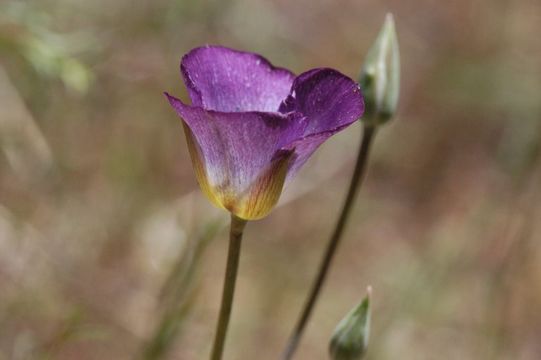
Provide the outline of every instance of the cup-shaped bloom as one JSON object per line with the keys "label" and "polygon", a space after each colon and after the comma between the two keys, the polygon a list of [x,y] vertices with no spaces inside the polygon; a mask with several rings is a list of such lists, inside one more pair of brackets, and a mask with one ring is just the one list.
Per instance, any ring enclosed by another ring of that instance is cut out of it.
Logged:
{"label": "cup-shaped bloom", "polygon": [[387,122],[394,114],[398,103],[400,82],[400,60],[398,43],[393,16],[388,14],[382,27],[374,43],[370,49],[365,59],[360,77],[360,84],[365,98],[366,110],[362,121],[370,125],[377,125]]}
{"label": "cup-shaped bloom", "polygon": [[211,202],[245,220],[259,219],[267,215],[277,202],[284,186],[322,143],[332,135],[350,125],[362,115],[364,106],[359,87],[354,81],[335,70],[327,68],[314,69],[297,76],[285,69],[276,67],[259,55],[218,46],[206,46],[192,50],[182,58],[180,69],[193,105],[188,105],[166,93],[170,103],[183,121],[186,138],[193,165],[199,185]]}

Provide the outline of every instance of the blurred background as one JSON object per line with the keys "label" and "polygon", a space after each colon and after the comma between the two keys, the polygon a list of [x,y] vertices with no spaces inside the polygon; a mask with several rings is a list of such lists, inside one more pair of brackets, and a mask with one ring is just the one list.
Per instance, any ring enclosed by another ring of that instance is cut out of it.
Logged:
{"label": "blurred background", "polygon": [[[180,57],[193,47],[209,43],[257,52],[297,73],[319,66],[334,67],[354,78],[388,11],[395,14],[402,58],[402,85],[398,116],[378,133],[368,173],[343,242],[297,357],[309,360],[328,359],[327,344],[338,321],[364,296],[367,284],[374,288],[372,334],[368,359],[541,359],[541,106],[541,2],[536,0],[370,1],[299,0],[112,1],[55,0],[1,1],[0,11],[0,359],[137,359],[144,350],[162,315],[181,324],[162,328],[170,359],[205,359],[209,353],[219,306],[227,246],[227,214],[211,207],[196,184],[179,120],[162,95],[164,90],[188,100],[178,72]],[[282,197],[281,205],[266,219],[248,224],[235,302],[225,359],[278,359],[304,300],[345,194],[362,129],[357,123],[322,146]]]}

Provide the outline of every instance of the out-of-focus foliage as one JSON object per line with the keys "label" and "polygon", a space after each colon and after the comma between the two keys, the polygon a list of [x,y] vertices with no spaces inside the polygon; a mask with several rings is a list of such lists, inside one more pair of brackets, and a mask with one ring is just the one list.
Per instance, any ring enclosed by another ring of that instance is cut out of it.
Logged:
{"label": "out-of-focus foliage", "polygon": [[69,88],[79,92],[86,92],[92,80],[92,73],[88,67],[74,57],[78,53],[90,50],[95,46],[89,34],[81,33],[63,34],[52,31],[50,27],[52,19],[46,12],[33,9],[27,2],[19,1],[13,1],[0,5],[0,49],[4,54],[8,52],[19,55],[39,74],[52,78],[59,78]]}
{"label": "out-of-focus foliage", "polygon": [[[15,0],[0,3],[0,312],[0,359],[131,359],[142,350],[163,315],[163,305],[180,293],[176,315],[183,319],[170,353],[171,359],[201,359],[207,357],[218,310],[227,245],[226,232],[219,232],[207,243],[197,243],[225,215],[210,206],[197,187],[179,122],[161,93],[169,90],[188,100],[177,69],[183,53],[206,42],[263,53],[274,63],[301,72],[314,66],[331,66],[355,78],[387,12],[394,13],[401,55],[401,97],[395,120],[379,131],[368,175],[326,286],[298,354],[298,359],[327,360],[328,335],[359,296],[359,289],[371,283],[379,294],[371,304],[374,317],[367,359],[503,359],[536,360],[540,358],[541,316],[541,161],[539,157],[541,138],[541,3],[536,0],[427,1],[219,0],[191,1]],[[234,359],[278,359],[306,294],[349,181],[362,126],[355,125],[323,146],[284,195],[282,205],[264,220],[247,225],[226,358]],[[179,277],[167,278],[173,267],[184,268]]]}

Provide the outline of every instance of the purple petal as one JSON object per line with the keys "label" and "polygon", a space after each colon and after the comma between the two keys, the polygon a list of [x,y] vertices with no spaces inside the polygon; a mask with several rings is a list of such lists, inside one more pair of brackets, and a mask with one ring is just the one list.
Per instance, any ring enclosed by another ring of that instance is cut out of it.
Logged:
{"label": "purple petal", "polygon": [[181,69],[193,105],[202,107],[206,109],[224,112],[244,112],[253,111],[276,112],[282,102],[289,93],[295,76],[288,70],[275,67],[267,60],[259,55],[218,46],[197,47],[182,58]]}
{"label": "purple petal", "polygon": [[289,169],[286,179],[286,184],[293,178],[300,169],[317,149],[322,144],[335,133],[343,129],[343,127],[335,130],[308,135],[293,142],[282,149],[285,150],[293,150],[295,157],[291,163]]}
{"label": "purple petal", "polygon": [[308,135],[330,131],[349,125],[361,117],[364,110],[364,102],[358,84],[348,77],[335,70],[327,68],[309,70],[298,76],[292,85],[291,94],[281,105],[279,111],[285,113],[292,111],[301,112],[308,120],[308,124],[304,134]]}
{"label": "purple petal", "polygon": [[[170,102],[189,129],[188,142],[193,134],[194,144],[189,144],[191,151],[198,153],[191,155],[201,188],[214,203],[246,219],[253,219],[262,217],[269,211],[278,199],[287,171],[294,157],[292,149],[285,149],[286,146],[302,136],[306,123],[299,114],[293,113],[285,115],[278,113],[246,112],[229,113],[205,110],[199,107],[185,105],[178,99],[166,94]],[[276,172],[282,178],[274,178]]]}
{"label": "purple petal", "polygon": [[293,111],[302,113],[307,118],[307,124],[302,137],[284,147],[284,149],[295,149],[296,160],[291,164],[286,182],[290,180],[320,145],[332,135],[350,125],[362,116],[364,109],[363,99],[358,86],[353,80],[335,70],[325,68],[311,70],[300,75],[295,79],[290,96],[280,105],[280,112],[287,113]]}

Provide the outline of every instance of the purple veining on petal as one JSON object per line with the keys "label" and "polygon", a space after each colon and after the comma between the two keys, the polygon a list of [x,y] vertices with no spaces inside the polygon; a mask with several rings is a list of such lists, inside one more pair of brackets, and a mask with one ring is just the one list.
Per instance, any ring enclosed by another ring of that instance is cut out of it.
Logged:
{"label": "purple veining on petal", "polygon": [[239,193],[246,191],[262,172],[286,145],[298,139],[304,131],[305,123],[297,113],[288,114],[255,112],[230,113],[207,110],[202,108],[183,104],[180,100],[166,93],[171,104],[191,130],[202,152],[202,156],[206,167],[208,179],[211,185],[224,191]]}
{"label": "purple veining on petal", "polygon": [[308,125],[305,131],[305,135],[314,134],[331,130],[350,124],[359,118],[364,110],[364,105],[358,84],[346,76],[333,69],[321,68],[307,71],[296,78],[292,86],[291,95],[281,104],[279,111],[283,113],[291,111],[297,111],[305,115],[308,119]]}
{"label": "purple veining on petal", "polygon": [[284,113],[295,111],[302,113],[306,118],[307,124],[302,137],[285,147],[288,149],[295,148],[296,160],[291,164],[286,182],[291,179],[319,146],[332,135],[353,123],[361,116],[364,110],[364,105],[358,85],[351,79],[333,69],[324,68],[307,71],[296,78],[292,87],[291,94],[281,105],[279,111]]}
{"label": "purple veining on petal", "polygon": [[267,60],[261,56],[253,53],[238,51],[219,46],[206,46],[194,49],[183,57],[181,63],[181,70],[193,105],[202,107],[206,109],[227,112],[242,112],[251,111],[276,112],[281,102],[289,94],[295,75],[286,69],[275,67]]}
{"label": "purple veining on petal", "polygon": [[166,94],[171,104],[185,123],[188,142],[195,170],[203,190],[214,203],[246,219],[261,218],[268,213],[279,197],[283,184],[291,179],[320,145],[331,136],[360,118],[364,109],[363,99],[358,86],[354,81],[335,70],[326,68],[313,69],[296,77],[288,70],[275,67],[260,55],[214,46],[195,48],[182,59],[181,70],[192,101],[192,106],[183,104],[180,100]]}

